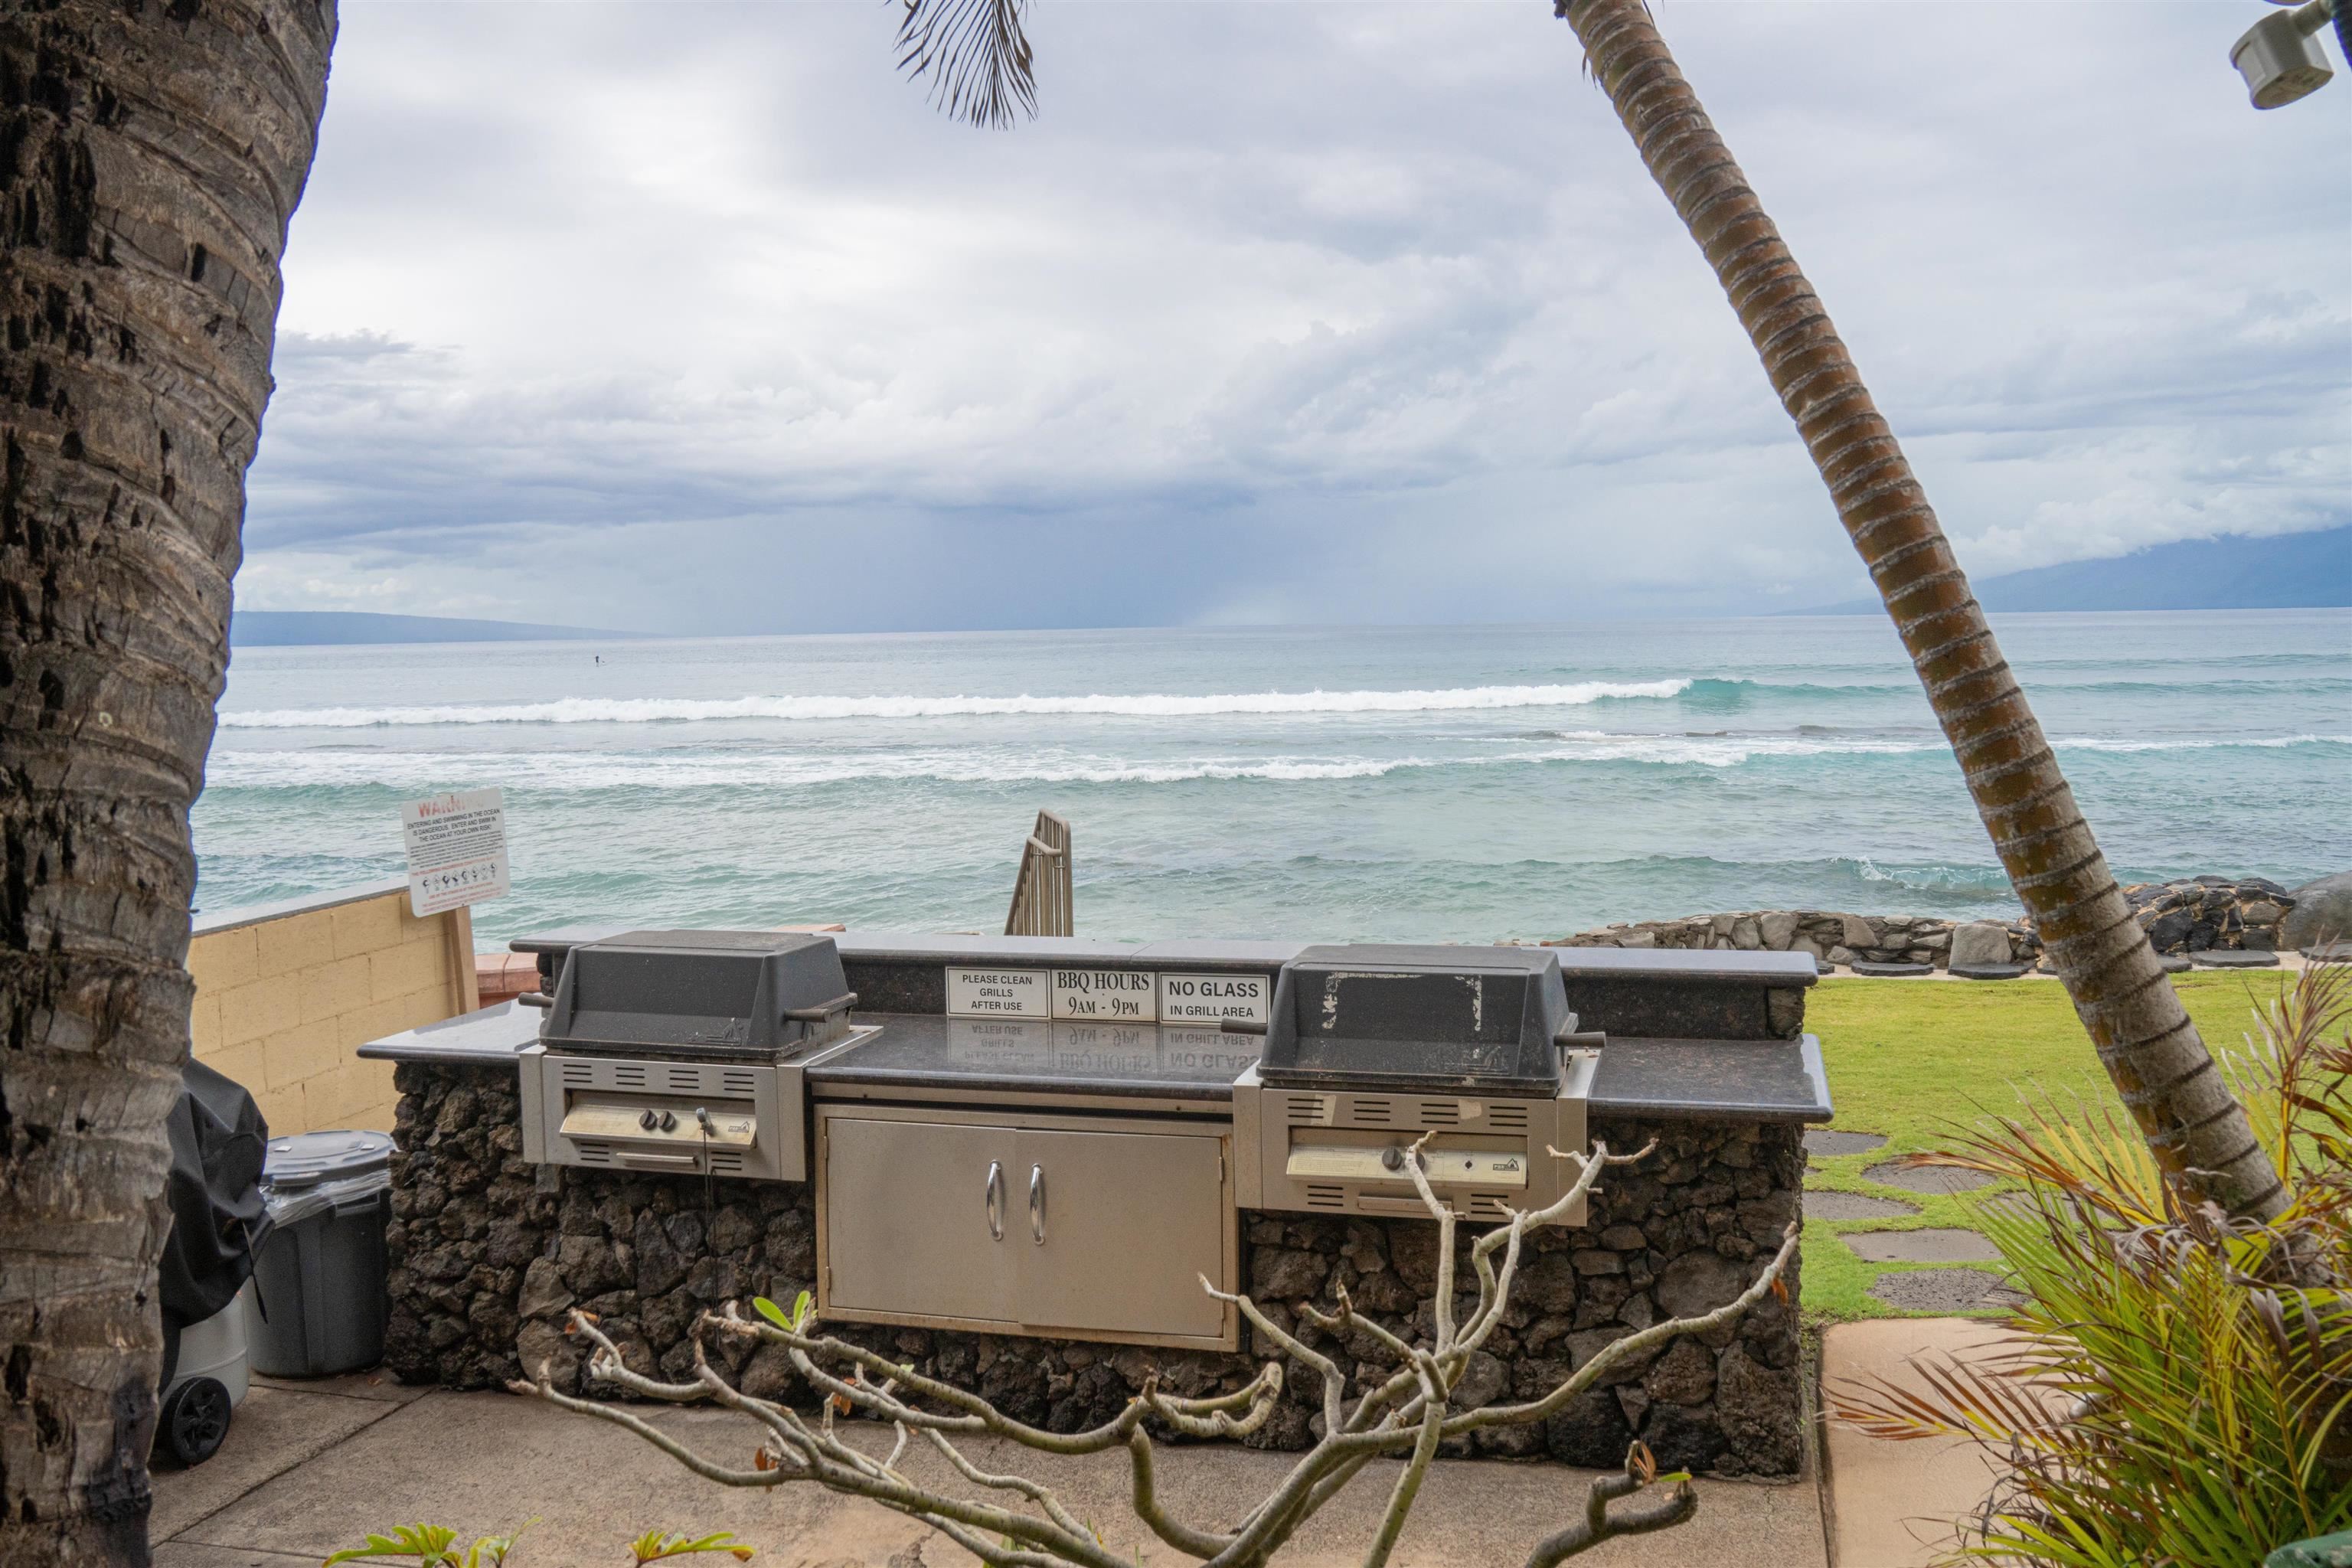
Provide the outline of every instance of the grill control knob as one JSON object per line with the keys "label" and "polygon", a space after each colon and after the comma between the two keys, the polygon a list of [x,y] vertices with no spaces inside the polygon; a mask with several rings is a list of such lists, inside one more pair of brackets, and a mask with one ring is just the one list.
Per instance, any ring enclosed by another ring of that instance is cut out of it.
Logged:
{"label": "grill control knob", "polygon": [[1402,1150],[1391,1144],[1383,1150],[1381,1156],[1381,1162],[1384,1168],[1391,1171],[1402,1170],[1404,1162]]}
{"label": "grill control knob", "polygon": [[665,1110],[658,1118],[660,1130],[666,1132],[675,1130],[677,1124],[674,1112]]}
{"label": "grill control knob", "polygon": [[658,1120],[654,1110],[647,1109],[642,1112],[637,1122],[643,1130],[651,1131],[656,1128]]}

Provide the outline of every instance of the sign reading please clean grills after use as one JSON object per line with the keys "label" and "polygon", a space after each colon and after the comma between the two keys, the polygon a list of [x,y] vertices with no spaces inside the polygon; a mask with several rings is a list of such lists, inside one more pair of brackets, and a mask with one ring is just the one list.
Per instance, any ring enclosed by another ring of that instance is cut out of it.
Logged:
{"label": "sign reading please clean grills after use", "polygon": [[504,895],[509,890],[510,875],[504,824],[502,789],[492,787],[444,794],[401,806],[413,913],[420,918]]}

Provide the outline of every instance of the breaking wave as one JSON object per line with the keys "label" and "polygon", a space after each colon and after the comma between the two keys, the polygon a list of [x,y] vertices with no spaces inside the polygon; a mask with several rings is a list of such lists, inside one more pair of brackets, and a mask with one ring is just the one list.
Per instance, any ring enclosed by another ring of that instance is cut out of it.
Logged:
{"label": "breaking wave", "polygon": [[1433,711],[1583,706],[1606,700],[1674,699],[1693,685],[1687,678],[1635,682],[1590,681],[1553,685],[1495,686],[1438,689],[1061,696],[751,696],[726,700],[575,698],[532,703],[283,709],[220,714],[219,724],[229,729],[360,728],[467,724],[672,723],[732,720],[809,721],[1019,715],[1172,716]]}

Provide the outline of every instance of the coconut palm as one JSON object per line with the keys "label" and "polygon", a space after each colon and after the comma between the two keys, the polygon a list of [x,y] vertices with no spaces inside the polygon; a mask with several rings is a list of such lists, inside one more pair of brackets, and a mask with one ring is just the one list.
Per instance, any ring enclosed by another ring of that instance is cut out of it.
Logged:
{"label": "coconut palm", "polygon": [[7,1194],[0,1213],[0,1566],[146,1563],[147,1474],[161,1339],[154,1292],[167,1151],[163,1127],[188,1047],[192,984],[184,970],[194,868],[186,814],[201,783],[226,661],[230,579],[238,563],[245,481],[267,400],[286,227],[308,172],[337,21],[333,0],[57,0],[0,13],[0,1174]]}
{"label": "coconut palm", "polygon": [[[1643,0],[1555,0],[1645,163],[1708,260],[1806,446],[1897,628],[2003,865],[2119,1094],[2160,1163],[2187,1192],[2239,1215],[2273,1219],[2285,1208],[2286,1194],[2122,895],[1917,480],[1815,293],[1676,65]],[[932,84],[934,101],[975,125],[1002,126],[1034,100],[1031,51],[1022,34],[1020,0],[908,0],[901,30],[902,63]]]}
{"label": "coconut palm", "polygon": [[1811,287],[1675,63],[1642,0],[1558,0],[1592,69],[1654,176],[1708,260],[1814,462],[1904,643],[2003,865],[2120,1096],[2160,1164],[2189,1192],[2240,1215],[2271,1219],[2284,1210],[2287,1194],[2124,899],[1917,480]]}

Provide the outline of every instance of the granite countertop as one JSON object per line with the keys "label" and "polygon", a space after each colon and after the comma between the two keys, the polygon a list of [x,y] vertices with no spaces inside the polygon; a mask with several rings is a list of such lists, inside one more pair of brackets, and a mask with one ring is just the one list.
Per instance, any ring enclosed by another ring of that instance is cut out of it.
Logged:
{"label": "granite countertop", "polygon": [[906,1089],[943,1089],[1022,1092],[1054,1091],[1230,1102],[1234,1079],[1257,1058],[1261,1037],[1196,1026],[877,1014],[861,1016],[861,1021],[883,1026],[879,1037],[810,1067],[806,1078],[813,1093],[831,1085]]}
{"label": "granite countertop", "polygon": [[[872,1089],[1062,1092],[1230,1103],[1234,1079],[1257,1059],[1262,1037],[1197,1026],[868,1014],[857,1020],[881,1031],[809,1062],[805,1078],[814,1093],[830,1085]],[[1809,1034],[1800,1041],[1736,1041],[1612,1037],[1603,1049],[1587,1107],[1591,1116],[1819,1122],[1831,1119],[1832,1104],[1817,1039]],[[363,1058],[472,1066],[507,1064],[537,1040],[541,1011],[510,1002],[366,1043],[356,1053]]]}
{"label": "granite countertop", "polygon": [[542,1012],[510,1000],[471,1013],[367,1042],[356,1049],[361,1058],[467,1065],[495,1065],[513,1060],[521,1049],[537,1042]]}
{"label": "granite countertop", "polygon": [[1588,1114],[1684,1120],[1717,1117],[1732,1120],[1811,1122],[1830,1121],[1832,1107],[1817,1037],[1807,1034],[1799,1041],[1737,1041],[1611,1037],[1603,1049],[1588,1100]]}

